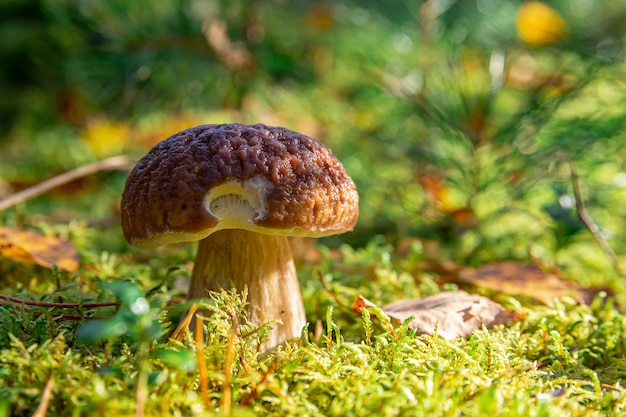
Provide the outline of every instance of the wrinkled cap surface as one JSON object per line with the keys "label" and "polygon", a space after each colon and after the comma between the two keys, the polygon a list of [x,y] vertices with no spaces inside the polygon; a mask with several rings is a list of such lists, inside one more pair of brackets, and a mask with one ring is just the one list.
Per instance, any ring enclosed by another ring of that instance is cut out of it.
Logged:
{"label": "wrinkled cap surface", "polygon": [[121,203],[121,219],[124,235],[130,243],[142,247],[154,247],[173,242],[200,240],[219,229],[239,228],[262,233],[301,236],[323,236],[352,230],[358,218],[358,196],[355,185],[335,156],[319,142],[311,138],[284,128],[261,125],[222,124],[218,125],[202,125],[182,131],[157,144],[138,163],[127,180]]}

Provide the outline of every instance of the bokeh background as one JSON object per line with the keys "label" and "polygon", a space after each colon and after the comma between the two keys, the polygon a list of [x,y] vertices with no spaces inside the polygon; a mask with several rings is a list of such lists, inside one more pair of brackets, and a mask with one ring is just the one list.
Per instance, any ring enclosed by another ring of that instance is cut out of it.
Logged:
{"label": "bokeh background", "polygon": [[[618,255],[618,268],[626,259],[626,151],[623,146],[626,105],[625,50],[626,2],[622,0],[556,0],[544,3],[501,0],[354,1],[220,0],[109,0],[3,0],[0,9],[0,196],[6,196],[60,172],[113,155],[126,154],[137,159],[157,142],[182,129],[201,123],[242,122],[285,126],[317,138],[332,149],[355,180],[361,195],[361,220],[353,233],[324,240],[330,247],[345,243],[359,248],[373,241],[419,252],[421,257],[477,266],[495,260],[536,258],[557,266],[584,284],[618,283],[619,273],[578,217],[571,173],[572,166],[578,172],[581,196],[601,235]],[[89,177],[0,214],[5,224],[33,226],[80,221],[109,230],[104,247],[117,252],[126,248],[117,223],[119,199],[126,173],[112,173]]]}

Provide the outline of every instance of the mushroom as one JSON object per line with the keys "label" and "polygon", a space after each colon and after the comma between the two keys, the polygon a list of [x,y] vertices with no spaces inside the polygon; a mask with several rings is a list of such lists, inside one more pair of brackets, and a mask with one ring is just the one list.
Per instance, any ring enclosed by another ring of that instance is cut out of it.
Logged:
{"label": "mushroom", "polygon": [[154,146],[138,163],[127,179],[121,202],[121,222],[125,237],[132,244],[144,249],[182,241],[199,241],[188,294],[189,299],[205,297],[208,292],[224,288],[248,289],[248,312],[253,324],[276,319],[281,321],[270,333],[262,350],[270,350],[288,340],[299,336],[307,323],[288,236],[318,237],[351,231],[358,219],[358,195],[355,185],[331,151],[314,139],[288,129],[262,125],[223,124],[197,126],[177,133]]}

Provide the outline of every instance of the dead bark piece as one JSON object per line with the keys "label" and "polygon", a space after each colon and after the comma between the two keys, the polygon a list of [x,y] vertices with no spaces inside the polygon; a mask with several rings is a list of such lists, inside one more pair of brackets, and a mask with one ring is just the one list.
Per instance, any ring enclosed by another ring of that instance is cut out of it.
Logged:
{"label": "dead bark piece", "polygon": [[431,334],[436,333],[449,340],[459,337],[466,337],[471,335],[474,330],[480,329],[484,326],[490,328],[499,324],[506,324],[519,318],[519,314],[509,310],[483,296],[469,294],[463,291],[456,292],[443,292],[439,294],[419,299],[398,300],[384,306],[383,311],[394,319],[403,322],[411,316],[415,317],[408,327],[416,330],[417,334]]}

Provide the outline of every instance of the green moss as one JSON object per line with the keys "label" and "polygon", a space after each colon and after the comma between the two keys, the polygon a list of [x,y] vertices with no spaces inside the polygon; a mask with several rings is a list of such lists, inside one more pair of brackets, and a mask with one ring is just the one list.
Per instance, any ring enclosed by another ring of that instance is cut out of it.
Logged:
{"label": "green moss", "polygon": [[[510,416],[545,415],[618,415],[625,404],[620,386],[626,368],[623,363],[626,347],[621,336],[626,326],[625,317],[613,309],[611,303],[598,303],[591,307],[560,303],[534,310],[522,321],[507,327],[478,331],[470,338],[450,341],[435,336],[416,336],[406,325],[391,324],[379,310],[349,319],[359,324],[360,330],[354,341],[346,341],[341,330],[345,323],[337,322],[332,309],[327,310],[324,332],[318,342],[291,343],[265,356],[257,354],[264,327],[250,325],[245,318],[245,305],[237,294],[224,292],[213,295],[205,306],[209,312],[206,337],[202,349],[206,366],[209,401],[207,410],[199,389],[200,377],[195,362],[196,346],[189,337],[181,343],[159,338],[150,344],[150,352],[142,352],[129,338],[116,350],[107,349],[92,353],[68,341],[69,334],[62,333],[39,344],[26,345],[11,335],[11,345],[0,351],[0,397],[13,415],[29,415],[39,403],[45,385],[52,378],[55,382],[48,410],[54,416],[132,414],[136,404],[135,392],[140,364],[143,359],[149,376],[146,415],[209,415],[227,407],[247,415],[432,415],[436,416],[493,414]],[[230,372],[225,374],[227,357],[233,357]]]}

